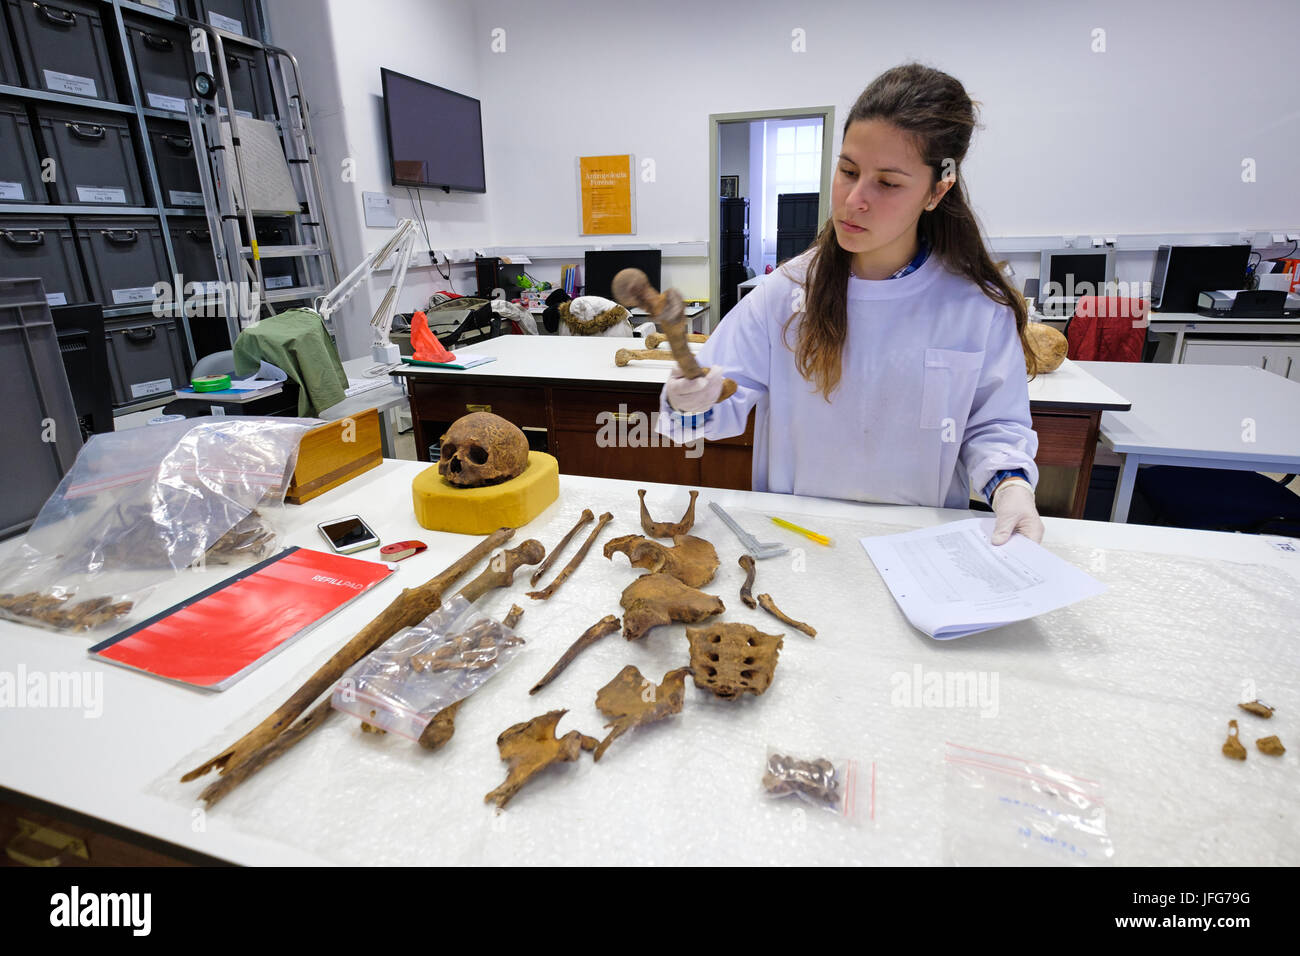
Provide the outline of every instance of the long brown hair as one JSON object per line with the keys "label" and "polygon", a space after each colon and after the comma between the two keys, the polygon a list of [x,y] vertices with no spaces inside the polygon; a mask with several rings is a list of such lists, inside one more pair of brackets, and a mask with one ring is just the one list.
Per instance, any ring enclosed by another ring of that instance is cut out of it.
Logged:
{"label": "long brown hair", "polygon": [[[853,122],[876,119],[885,120],[910,135],[923,160],[932,170],[931,189],[945,173],[956,179],[933,211],[922,211],[917,227],[919,236],[951,271],[971,279],[991,300],[1011,308],[1031,374],[1038,370],[1024,336],[1028,318],[1025,302],[996,267],[988,254],[963,187],[960,171],[976,123],[975,106],[960,82],[948,74],[915,63],[892,68],[873,80],[854,103],[844,124],[844,135]],[[803,320],[799,325],[796,360],[800,373],[815,384],[827,401],[842,377],[841,354],[847,335],[847,290],[853,254],[839,246],[832,220],[828,220],[815,240],[813,257],[803,283]],[[800,314],[798,310],[785,324],[785,333]]]}

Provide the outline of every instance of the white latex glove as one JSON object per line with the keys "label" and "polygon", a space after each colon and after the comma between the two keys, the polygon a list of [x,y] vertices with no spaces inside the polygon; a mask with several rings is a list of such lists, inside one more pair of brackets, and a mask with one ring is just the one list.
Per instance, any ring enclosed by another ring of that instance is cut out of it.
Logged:
{"label": "white latex glove", "polygon": [[1034,493],[1028,483],[1017,479],[1007,479],[998,486],[993,496],[992,505],[996,518],[992,541],[995,546],[1004,544],[1014,532],[1019,532],[1037,543],[1041,543],[1045,529],[1036,507]]}
{"label": "white latex glove", "polygon": [[683,414],[701,414],[717,403],[721,395],[724,377],[717,366],[711,367],[703,377],[692,379],[686,378],[675,365],[665,387],[665,396],[671,407]]}

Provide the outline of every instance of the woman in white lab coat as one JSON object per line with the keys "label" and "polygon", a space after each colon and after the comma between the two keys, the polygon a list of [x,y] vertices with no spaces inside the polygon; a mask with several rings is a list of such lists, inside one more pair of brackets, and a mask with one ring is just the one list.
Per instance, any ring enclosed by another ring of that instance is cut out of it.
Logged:
{"label": "woman in white lab coat", "polygon": [[[972,486],[989,500],[996,514],[993,542],[1001,545],[1016,530],[1039,542],[1044,528],[1035,505],[1037,435],[1032,431],[1022,337],[1028,316],[1024,301],[996,269],[983,243],[963,185],[961,168],[975,123],[974,106],[960,82],[939,71],[912,63],[889,70],[871,83],[849,112],[833,177],[831,216],[812,247],[771,273],[726,316],[698,356],[710,374],[691,381],[675,371],[663,391],[658,430],[681,442],[741,435],[751,409],[756,408],[753,490],[964,509]],[[718,402],[724,376],[739,385],[732,397]]]}

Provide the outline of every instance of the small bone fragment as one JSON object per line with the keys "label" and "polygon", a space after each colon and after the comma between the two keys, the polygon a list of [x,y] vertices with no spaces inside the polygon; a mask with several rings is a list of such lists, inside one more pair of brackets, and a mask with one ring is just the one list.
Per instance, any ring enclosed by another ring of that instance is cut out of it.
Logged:
{"label": "small bone fragment", "polygon": [[815,638],[816,630],[808,624],[794,620],[779,609],[769,594],[759,594],[758,603],[763,609],[791,627],[801,631],[811,637]]}
{"label": "small bone fragment", "polygon": [[1264,753],[1270,755],[1279,756],[1285,753],[1285,748],[1282,744],[1278,736],[1274,735],[1268,737],[1257,739],[1256,743],[1259,750]]}
{"label": "small bone fragment", "polygon": [[752,587],[756,573],[756,564],[752,556],[747,553],[740,555],[739,564],[746,572],[746,579],[740,590],[740,595],[744,604],[751,609],[756,608],[757,604],[752,594]]}
{"label": "small bone fragment", "polygon": [[568,545],[577,532],[587,524],[594,520],[594,513],[589,509],[584,509],[578,521],[551,551],[544,561],[530,577],[530,586],[535,588],[540,580],[558,557]]}
{"label": "small bone fragment", "polygon": [[1255,700],[1250,702],[1238,703],[1239,708],[1257,716],[1270,719],[1275,709],[1259,700]]}
{"label": "small bone fragment", "polygon": [[656,538],[672,538],[677,535],[687,534],[693,526],[695,518],[695,504],[699,493],[695,490],[689,491],[690,499],[688,507],[681,520],[675,523],[667,522],[654,522],[650,516],[645,501],[646,490],[639,488],[641,526],[646,535]]}
{"label": "small bone fragment", "polygon": [[667,673],[657,687],[642,675],[634,665],[627,665],[606,685],[597,692],[596,705],[601,712],[614,720],[605,725],[611,731],[593,752],[593,759],[598,762],[612,742],[634,726],[657,721],[681,711],[685,692],[685,677],[692,672],[689,667],[678,668]]}
{"label": "small bone fragment", "polygon": [[572,644],[539,682],[530,689],[530,695],[538,692],[562,673],[582,651],[593,645],[605,636],[618,630],[621,623],[617,616],[608,615],[589,628]]}
{"label": "small bone fragment", "polygon": [[449,705],[434,715],[430,722],[422,732],[418,742],[419,746],[427,750],[434,751],[439,749],[453,736],[455,728],[454,722],[457,711],[464,702],[464,698]]}
{"label": "small bone fragment", "polygon": [[568,710],[556,710],[510,727],[499,736],[497,742],[501,758],[508,765],[507,778],[499,787],[485,795],[485,802],[496,802],[498,809],[503,808],[525,783],[541,770],[554,763],[576,761],[583,751],[593,751],[599,742],[574,730],[557,739],[555,735],[555,727]]}
{"label": "small bone fragment", "polygon": [[1245,760],[1247,755],[1246,749],[1240,742],[1238,738],[1238,725],[1236,720],[1229,720],[1229,734],[1222,748],[1223,754],[1228,757],[1239,760]]}
{"label": "small bone fragment", "polygon": [[533,591],[527,592],[527,596],[536,600],[546,600],[553,595],[568,577],[573,573],[589,551],[592,544],[606,525],[613,520],[612,514],[607,512],[600,516],[596,526],[590,533],[579,550],[547,587],[539,591]]}

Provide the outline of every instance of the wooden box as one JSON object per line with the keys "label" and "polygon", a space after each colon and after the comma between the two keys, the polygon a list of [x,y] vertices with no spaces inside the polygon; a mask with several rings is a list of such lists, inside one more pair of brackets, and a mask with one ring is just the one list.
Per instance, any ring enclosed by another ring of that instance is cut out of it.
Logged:
{"label": "wooden box", "polygon": [[295,470],[285,499],[287,503],[302,504],[379,465],[382,460],[382,446],[378,410],[373,408],[349,417],[322,425],[307,432],[301,437]]}

